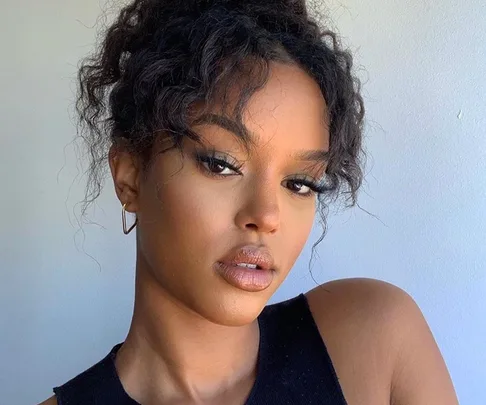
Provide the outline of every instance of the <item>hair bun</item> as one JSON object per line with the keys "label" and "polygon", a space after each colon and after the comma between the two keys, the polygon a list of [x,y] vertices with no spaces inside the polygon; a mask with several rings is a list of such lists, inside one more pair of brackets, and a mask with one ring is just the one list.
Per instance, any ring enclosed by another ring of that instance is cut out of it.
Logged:
{"label": "hair bun", "polygon": [[260,7],[269,7],[278,9],[289,8],[296,14],[307,15],[306,2],[305,0],[194,0],[185,2],[170,0],[172,2],[181,6],[185,9],[187,7],[192,9],[196,8],[202,11],[203,10],[219,5],[224,5],[239,8],[247,8],[252,5]]}

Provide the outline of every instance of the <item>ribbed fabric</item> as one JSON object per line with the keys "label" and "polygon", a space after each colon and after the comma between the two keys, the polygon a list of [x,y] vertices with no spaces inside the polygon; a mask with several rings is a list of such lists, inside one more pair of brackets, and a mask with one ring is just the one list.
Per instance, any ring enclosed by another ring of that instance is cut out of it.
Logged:
{"label": "ribbed fabric", "polygon": [[[345,400],[329,355],[310,311],[305,294],[300,295],[284,302],[266,306],[258,318],[260,329],[260,342],[256,380],[245,405],[346,405]],[[119,343],[99,362],[66,383],[53,389],[57,397],[58,405],[140,405],[125,392],[115,368],[115,355],[123,343]]]}

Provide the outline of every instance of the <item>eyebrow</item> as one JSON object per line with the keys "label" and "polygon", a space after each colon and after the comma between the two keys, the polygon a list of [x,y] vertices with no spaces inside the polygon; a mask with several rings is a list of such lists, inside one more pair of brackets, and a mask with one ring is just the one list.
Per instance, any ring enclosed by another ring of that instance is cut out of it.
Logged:
{"label": "eyebrow", "polygon": [[[194,125],[207,124],[212,125],[216,125],[238,136],[241,140],[245,138],[249,139],[254,146],[259,136],[249,130],[243,125],[238,124],[236,121],[224,116],[212,113],[208,113],[203,115],[194,122]],[[326,163],[329,161],[330,153],[328,150],[301,150],[294,155],[296,160],[319,163]]]}
{"label": "eyebrow", "polygon": [[297,161],[298,160],[319,163],[326,163],[329,161],[330,153],[328,150],[305,150],[307,151],[302,151],[296,154]]}

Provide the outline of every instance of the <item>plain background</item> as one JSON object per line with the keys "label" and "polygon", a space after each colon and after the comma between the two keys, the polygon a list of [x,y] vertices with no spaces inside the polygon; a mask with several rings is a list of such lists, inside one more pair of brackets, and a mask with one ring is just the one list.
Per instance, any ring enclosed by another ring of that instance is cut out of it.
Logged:
{"label": "plain background", "polygon": [[[371,277],[391,281],[411,294],[424,312],[450,370],[461,404],[468,405],[483,403],[486,378],[486,133],[486,2],[482,0],[367,0],[327,1],[331,17],[355,55],[367,108],[366,146],[370,154],[360,205],[374,217],[357,208],[329,217],[330,230],[320,246],[313,267],[314,278],[320,283],[336,278]],[[0,288],[0,403],[12,405],[36,403],[52,395],[52,387],[65,382],[104,357],[113,345],[126,337],[132,310],[134,271],[134,234],[126,237],[121,232],[120,209],[110,181],[88,218],[97,224],[77,224],[85,179],[71,142],[75,134],[72,113],[75,68],[80,57],[91,51],[95,37],[93,26],[100,13],[99,0],[2,0],[0,87],[0,167],[1,177]],[[317,225],[290,276],[271,302],[283,300],[316,286],[308,270],[310,248],[320,234]]]}

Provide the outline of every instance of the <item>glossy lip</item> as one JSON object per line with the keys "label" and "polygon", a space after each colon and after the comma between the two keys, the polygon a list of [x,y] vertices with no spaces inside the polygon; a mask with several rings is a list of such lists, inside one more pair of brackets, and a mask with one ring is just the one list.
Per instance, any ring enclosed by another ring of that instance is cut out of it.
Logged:
{"label": "glossy lip", "polygon": [[274,261],[272,256],[270,252],[267,248],[254,245],[247,245],[235,249],[222,259],[218,262],[222,263],[235,266],[239,263],[244,263],[257,265],[259,269],[266,270],[274,270]]}
{"label": "glossy lip", "polygon": [[[223,279],[231,285],[245,291],[252,292],[263,291],[271,285],[275,274],[274,261],[272,256],[268,249],[254,245],[247,245],[235,249],[222,259],[216,263],[215,270],[221,275]],[[256,269],[237,266],[238,263],[244,263],[257,265]]]}

